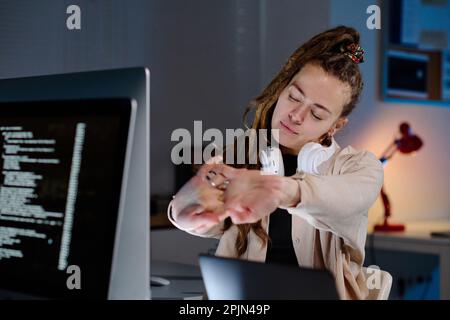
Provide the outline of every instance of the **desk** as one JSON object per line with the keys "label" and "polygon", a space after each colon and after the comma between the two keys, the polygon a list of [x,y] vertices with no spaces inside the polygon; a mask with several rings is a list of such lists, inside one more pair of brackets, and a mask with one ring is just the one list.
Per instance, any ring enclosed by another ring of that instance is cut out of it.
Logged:
{"label": "desk", "polygon": [[450,238],[440,238],[431,236],[431,232],[436,231],[446,231],[450,230],[450,220],[439,220],[435,221],[422,221],[406,223],[406,230],[402,232],[384,233],[386,232],[368,232],[367,249],[372,240],[374,245],[375,249],[379,249],[397,251],[402,251],[434,254],[439,256],[440,276],[440,299],[450,300]]}
{"label": "desk", "polygon": [[152,299],[162,299],[166,300],[171,299],[187,299],[185,300],[194,299],[202,299],[206,291],[204,286],[199,267],[185,264],[162,261],[151,261],[151,272],[152,276],[159,276],[168,279],[171,283],[166,286],[157,287],[153,286],[151,288],[151,295]]}
{"label": "desk", "polygon": [[[440,299],[450,300],[450,238],[441,238],[431,237],[430,233],[434,231],[441,231],[450,230],[450,220],[441,220],[439,221],[423,221],[407,223],[405,232],[393,233],[369,232],[367,242],[367,250],[372,240],[372,236],[375,249],[433,254],[439,256],[440,274]],[[165,277],[171,281],[171,285],[160,287],[152,287],[152,299],[199,299],[206,291],[203,284],[199,267],[185,264],[151,260],[151,271],[152,275]]]}

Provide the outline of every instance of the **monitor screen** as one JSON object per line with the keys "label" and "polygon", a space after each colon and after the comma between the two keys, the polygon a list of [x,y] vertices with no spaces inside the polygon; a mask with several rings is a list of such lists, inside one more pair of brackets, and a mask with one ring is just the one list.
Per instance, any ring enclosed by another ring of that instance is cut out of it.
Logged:
{"label": "monitor screen", "polygon": [[107,298],[116,233],[119,218],[119,210],[128,138],[133,111],[132,101],[128,99],[91,99],[87,100],[22,102],[0,103],[0,166],[1,170],[0,183],[0,289],[42,297],[55,298]]}
{"label": "monitor screen", "polygon": [[387,92],[393,96],[403,96],[427,99],[428,95],[427,81],[429,58],[425,55],[406,53],[392,50],[388,52],[388,71],[389,77],[387,85],[388,85]]}

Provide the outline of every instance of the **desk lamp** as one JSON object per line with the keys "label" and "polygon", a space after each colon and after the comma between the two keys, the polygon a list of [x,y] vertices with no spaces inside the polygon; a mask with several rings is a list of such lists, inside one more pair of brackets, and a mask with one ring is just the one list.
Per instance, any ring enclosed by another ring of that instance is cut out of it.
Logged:
{"label": "desk lamp", "polygon": [[[381,157],[380,160],[384,167],[388,160],[398,151],[404,154],[411,154],[416,152],[422,147],[423,143],[421,139],[416,135],[412,134],[410,127],[408,123],[401,123],[400,128],[400,138],[396,139],[390,144]],[[384,220],[383,224],[379,224],[374,227],[375,231],[389,232],[398,231],[404,231],[406,227],[402,224],[389,224],[388,220],[391,215],[391,209],[389,199],[387,195],[384,190],[384,185],[380,192],[383,203],[384,209]]]}

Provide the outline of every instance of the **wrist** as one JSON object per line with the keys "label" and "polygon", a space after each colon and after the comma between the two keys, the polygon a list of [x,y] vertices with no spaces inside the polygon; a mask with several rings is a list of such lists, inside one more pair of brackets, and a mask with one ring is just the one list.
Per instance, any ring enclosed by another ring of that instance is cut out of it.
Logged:
{"label": "wrist", "polygon": [[296,207],[300,201],[301,199],[300,189],[298,183],[293,179],[289,177],[283,177],[283,186],[281,204],[280,206],[288,208],[291,207]]}

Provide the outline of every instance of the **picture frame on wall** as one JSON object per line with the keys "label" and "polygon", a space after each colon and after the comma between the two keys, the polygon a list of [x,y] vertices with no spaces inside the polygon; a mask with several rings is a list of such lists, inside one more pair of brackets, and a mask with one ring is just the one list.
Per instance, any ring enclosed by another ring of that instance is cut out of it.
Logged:
{"label": "picture frame on wall", "polygon": [[385,0],[381,2],[384,25],[381,34],[381,94],[382,100],[387,102],[417,104],[450,107],[450,19],[447,18],[450,13],[450,1],[435,1]]}

